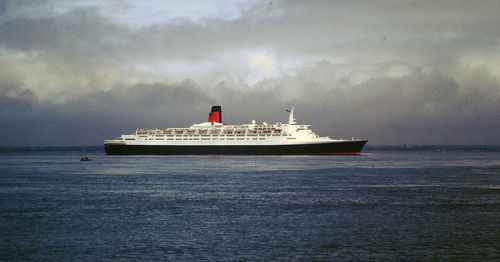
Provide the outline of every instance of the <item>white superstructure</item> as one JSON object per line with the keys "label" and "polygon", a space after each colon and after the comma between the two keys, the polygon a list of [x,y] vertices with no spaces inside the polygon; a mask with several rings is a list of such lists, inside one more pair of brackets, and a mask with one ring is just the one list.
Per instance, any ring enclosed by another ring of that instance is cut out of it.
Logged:
{"label": "white superstructure", "polygon": [[294,116],[294,108],[288,111],[290,112],[288,124],[278,123],[271,125],[264,123],[258,125],[254,119],[250,124],[230,125],[212,121],[192,125],[188,128],[145,129],[137,129],[134,134],[122,135],[116,139],[112,140],[105,140],[104,144],[125,145],[158,145],[162,146],[177,145],[193,146],[206,145],[281,145],[326,143],[348,141],[352,140],[336,139],[332,139],[328,137],[321,137],[312,131],[310,125],[297,125]]}

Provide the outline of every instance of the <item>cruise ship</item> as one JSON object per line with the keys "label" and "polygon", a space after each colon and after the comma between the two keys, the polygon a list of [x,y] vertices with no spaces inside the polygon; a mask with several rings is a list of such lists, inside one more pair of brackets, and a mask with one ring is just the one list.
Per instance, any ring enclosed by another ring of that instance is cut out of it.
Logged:
{"label": "cruise ship", "polygon": [[253,119],[250,124],[232,125],[223,123],[221,106],[212,106],[207,122],[195,124],[187,128],[141,129],[136,129],[135,133],[122,135],[114,140],[104,140],[105,154],[112,155],[324,155],[359,155],[367,140],[363,139],[333,139],[327,136],[323,137],[313,132],[310,125],[297,124],[294,115],[294,108],[287,110],[289,114],[288,123],[268,124],[264,122],[259,124]]}

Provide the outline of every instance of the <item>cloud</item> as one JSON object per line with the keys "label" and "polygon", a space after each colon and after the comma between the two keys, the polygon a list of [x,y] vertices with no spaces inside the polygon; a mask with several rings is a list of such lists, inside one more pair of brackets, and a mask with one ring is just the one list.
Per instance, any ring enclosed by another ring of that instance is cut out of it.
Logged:
{"label": "cloud", "polygon": [[297,118],[313,125],[320,134],[338,137],[366,137],[372,143],[385,144],[450,143],[455,144],[500,143],[498,132],[500,67],[498,1],[468,2],[403,1],[399,2],[364,2],[342,1],[320,2],[286,1],[232,3],[222,16],[214,10],[202,10],[203,5],[183,6],[186,10],[196,10],[197,15],[160,19],[170,8],[159,3],[153,19],[145,19],[140,23],[123,23],[124,19],[141,19],[141,11],[125,3],[117,13],[110,15],[111,7],[120,3],[40,1],[1,1],[0,7],[0,133],[7,143],[19,145],[44,144],[58,145],[81,144],[99,144],[105,139],[142,127],[186,126],[194,122],[204,122],[210,104],[222,104],[224,111],[224,119],[235,124],[254,119],[267,122],[286,121],[285,108],[296,105]]}
{"label": "cloud", "polygon": [[21,96],[11,98],[6,95],[10,90],[4,90],[0,95],[0,108],[2,112],[0,116],[0,133],[4,139],[3,145],[94,145],[101,143],[105,138],[112,138],[123,132],[133,132],[137,127],[154,128],[175,125],[185,126],[194,120],[200,122],[206,121],[207,109],[212,104],[216,104],[215,100],[201,91],[194,83],[187,81],[170,86],[163,84],[141,84],[125,87],[120,87],[107,91],[100,91],[75,100],[68,100],[63,103],[54,104],[38,101],[28,91],[16,90]]}
{"label": "cloud", "polygon": [[[247,112],[237,112],[244,119],[257,119],[273,122],[278,119],[285,120],[283,110],[284,106],[295,105],[298,120],[311,124],[322,134],[338,137],[365,137],[378,144],[411,144],[416,142],[430,144],[481,144],[496,143],[500,138],[498,134],[500,119],[500,86],[492,74],[485,71],[479,73],[469,81],[460,83],[436,71],[425,73],[417,69],[408,76],[374,78],[361,83],[355,83],[333,77],[326,79],[316,77],[320,75],[336,76],[336,67],[325,61],[296,76],[258,83],[255,89],[244,93],[235,92],[236,88],[226,88],[223,104],[234,108],[238,111],[236,103],[246,109]],[[245,97],[240,100],[231,100],[230,97]]]}
{"label": "cloud", "polygon": [[[436,71],[427,73],[416,70],[409,76],[375,78],[358,84],[333,77],[332,84],[325,85],[325,79],[315,78],[319,75],[334,75],[337,68],[326,60],[297,75],[265,80],[245,88],[234,82],[222,82],[216,87],[206,90],[191,80],[169,86],[164,84],[140,84],[98,92],[84,98],[54,105],[35,103],[31,94],[15,91],[23,95],[13,98],[6,98],[5,91],[2,99],[3,111],[15,116],[2,115],[0,132],[3,137],[10,137],[9,143],[20,144],[24,141],[37,144],[41,141],[51,144],[70,144],[77,140],[81,144],[100,144],[103,139],[113,137],[125,132],[130,132],[139,127],[157,128],[168,127],[181,127],[205,121],[210,105],[219,103],[223,106],[225,122],[237,124],[255,119],[259,122],[273,123],[277,121],[286,122],[287,116],[285,110],[295,104],[297,120],[302,123],[310,124],[321,134],[336,137],[364,137],[376,144],[412,144],[416,142],[430,144],[483,144],[498,141],[500,87],[492,75],[484,71],[462,85]],[[28,128],[37,133],[36,139],[28,131],[24,137],[15,130]]]}

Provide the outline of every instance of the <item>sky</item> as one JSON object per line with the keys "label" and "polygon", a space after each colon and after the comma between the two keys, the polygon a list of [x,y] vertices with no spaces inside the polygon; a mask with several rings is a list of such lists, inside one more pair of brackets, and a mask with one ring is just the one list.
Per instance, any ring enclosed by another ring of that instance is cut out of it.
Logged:
{"label": "sky", "polygon": [[337,138],[365,138],[373,145],[444,144],[456,145],[479,144],[500,144],[500,1],[402,0],[362,1],[198,1],[190,0],[168,1],[106,1],[0,0],[0,146],[48,146],[103,145],[103,140],[135,132],[136,128],[184,127],[206,121],[211,105],[222,105],[223,121],[230,124],[249,123],[253,120],[270,123],[287,122],[287,110],[293,106],[298,123],[309,124],[319,135]]}

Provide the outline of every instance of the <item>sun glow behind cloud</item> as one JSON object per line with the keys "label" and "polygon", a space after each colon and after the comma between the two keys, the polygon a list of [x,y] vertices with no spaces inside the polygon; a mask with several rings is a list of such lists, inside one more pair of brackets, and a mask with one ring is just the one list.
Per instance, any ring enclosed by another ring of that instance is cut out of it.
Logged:
{"label": "sun glow behind cloud", "polygon": [[128,80],[130,84],[139,83],[153,83],[157,82],[168,83],[180,82],[186,79],[204,79],[203,82],[208,83],[213,86],[218,84],[221,81],[227,81],[238,82],[250,86],[266,78],[276,78],[282,75],[282,66],[276,56],[269,52],[261,51],[244,50],[215,55],[210,59],[193,61],[179,60],[156,60],[149,63],[142,63],[133,65],[130,69],[133,73]]}
{"label": "sun glow behind cloud", "polygon": [[280,66],[276,58],[268,53],[264,52],[252,52],[247,55],[247,58],[250,72],[246,80],[250,85],[255,83],[263,79],[279,77],[280,75]]}

